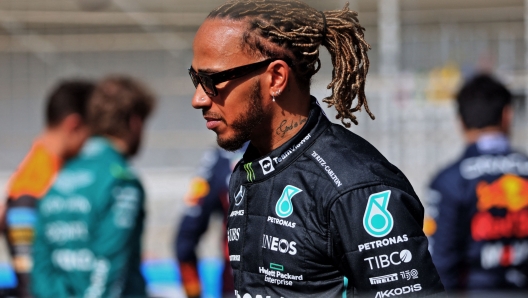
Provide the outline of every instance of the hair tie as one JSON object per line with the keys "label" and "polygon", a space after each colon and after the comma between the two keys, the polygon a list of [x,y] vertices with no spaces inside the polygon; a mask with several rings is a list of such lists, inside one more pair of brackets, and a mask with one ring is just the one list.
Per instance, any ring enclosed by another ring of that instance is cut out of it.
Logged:
{"label": "hair tie", "polygon": [[323,29],[322,33],[323,41],[326,39],[327,31],[327,22],[326,17],[323,11],[320,11],[321,14],[323,19]]}

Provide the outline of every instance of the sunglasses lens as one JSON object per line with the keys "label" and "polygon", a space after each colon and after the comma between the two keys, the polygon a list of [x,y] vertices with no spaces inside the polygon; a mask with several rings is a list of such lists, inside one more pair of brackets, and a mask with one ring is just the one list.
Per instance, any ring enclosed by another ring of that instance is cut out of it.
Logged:
{"label": "sunglasses lens", "polygon": [[189,70],[189,74],[193,83],[196,89],[199,83],[199,78],[198,78],[196,73],[193,70]]}
{"label": "sunglasses lens", "polygon": [[216,96],[215,87],[213,82],[209,77],[205,76],[200,76],[200,80],[203,88],[206,93],[207,94],[211,96]]}

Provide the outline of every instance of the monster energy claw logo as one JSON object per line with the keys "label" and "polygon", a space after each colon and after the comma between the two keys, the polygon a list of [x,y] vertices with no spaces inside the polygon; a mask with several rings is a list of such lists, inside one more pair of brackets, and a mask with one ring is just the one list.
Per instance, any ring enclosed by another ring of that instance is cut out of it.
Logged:
{"label": "monster energy claw logo", "polygon": [[276,205],[276,213],[279,217],[284,218],[290,216],[293,212],[292,198],[297,194],[302,191],[302,190],[296,187],[289,185],[287,185],[284,189],[281,196]]}
{"label": "monster energy claw logo", "polygon": [[252,163],[251,162],[244,165],[244,168],[247,174],[247,179],[249,182],[253,182],[254,179],[255,181],[255,174],[252,167]]}
{"label": "monster energy claw logo", "polygon": [[390,233],[393,227],[393,218],[387,209],[390,197],[391,191],[389,190],[370,195],[365,212],[363,220],[363,224],[365,229],[371,236],[378,237],[383,237]]}

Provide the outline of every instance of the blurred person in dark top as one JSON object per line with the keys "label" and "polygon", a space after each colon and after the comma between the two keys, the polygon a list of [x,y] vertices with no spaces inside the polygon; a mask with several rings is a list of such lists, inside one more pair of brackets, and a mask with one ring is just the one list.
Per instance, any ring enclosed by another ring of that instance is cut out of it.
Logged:
{"label": "blurred person in dark top", "polygon": [[509,134],[513,116],[512,107],[512,96],[505,86],[489,75],[480,74],[465,83],[457,96],[458,112],[467,146],[461,157],[455,162],[439,172],[430,185],[430,190],[426,200],[426,216],[424,229],[430,240],[430,251],[443,283],[450,292],[484,290],[505,290],[528,289],[528,157],[512,149],[509,140]]}
{"label": "blurred person in dark top", "polygon": [[89,103],[88,117],[94,136],[87,141],[80,154],[64,166],[50,190],[38,205],[38,214],[33,252],[34,264],[32,272],[32,292],[35,297],[146,297],[145,281],[140,271],[141,238],[145,213],[144,208],[145,193],[140,181],[128,164],[128,159],[136,155],[140,147],[144,125],[155,104],[155,98],[143,84],[127,76],[111,76],[98,83]]}
{"label": "blurred person in dark top", "polygon": [[[202,287],[198,273],[196,249],[202,236],[208,228],[210,218],[213,213],[220,213],[225,220],[229,206],[228,197],[228,188],[229,178],[235,165],[242,156],[243,151],[229,152],[218,147],[207,152],[203,157],[197,174],[191,182],[189,190],[185,197],[185,202],[187,206],[184,216],[178,228],[175,246],[175,251],[178,261],[185,293],[189,298],[202,297]],[[222,276],[222,288],[221,292],[224,297],[232,297],[234,292],[233,279],[229,262],[229,256],[226,239],[224,236],[223,253],[225,261]]]}
{"label": "blurred person in dark top", "polygon": [[35,140],[29,152],[10,179],[7,189],[7,201],[0,206],[1,223],[5,229],[8,246],[17,280],[17,286],[14,293],[18,297],[30,297],[29,282],[29,275],[32,266],[31,247],[33,242],[36,202],[43,197],[50,187],[63,163],[77,154],[90,133],[87,118],[87,104],[95,84],[86,80],[65,80],[58,83],[52,90],[47,98],[45,112],[46,128]]}

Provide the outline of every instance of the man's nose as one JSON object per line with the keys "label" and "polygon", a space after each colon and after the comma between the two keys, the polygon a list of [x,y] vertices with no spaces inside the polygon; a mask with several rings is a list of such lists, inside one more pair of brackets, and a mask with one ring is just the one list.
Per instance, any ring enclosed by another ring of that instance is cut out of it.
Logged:
{"label": "man's nose", "polygon": [[198,85],[192,99],[192,106],[196,109],[200,109],[205,108],[210,106],[211,102],[211,101],[209,97],[204,91],[201,85]]}

